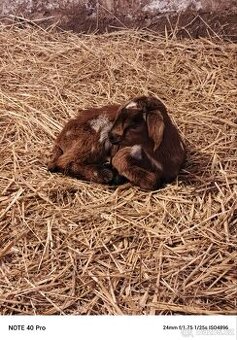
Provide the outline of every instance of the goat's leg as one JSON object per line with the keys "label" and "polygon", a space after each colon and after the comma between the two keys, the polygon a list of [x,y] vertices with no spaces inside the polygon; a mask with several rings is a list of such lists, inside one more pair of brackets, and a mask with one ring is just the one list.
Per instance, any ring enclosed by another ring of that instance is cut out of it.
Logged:
{"label": "goat's leg", "polygon": [[117,170],[119,174],[125,177],[132,183],[140,187],[145,190],[153,190],[157,189],[160,185],[160,179],[161,175],[158,171],[154,171],[153,167],[149,160],[146,156],[144,152],[141,152],[138,156],[134,152],[134,147],[124,147],[118,151],[112,159],[112,163],[113,167]]}
{"label": "goat's leg", "polygon": [[79,178],[84,179],[88,181],[92,181],[98,183],[104,184],[108,184],[112,182],[114,175],[112,168],[104,164],[85,164],[74,161],[72,161],[68,169],[69,176],[70,175]]}
{"label": "goat's leg", "polygon": [[[87,164],[78,156],[79,160],[75,160],[75,156],[72,149],[59,157],[54,161],[53,166],[53,171],[57,171],[71,176],[90,181],[94,181],[94,182],[106,184],[111,182],[113,178],[114,174],[111,167],[105,164],[100,163],[92,164]],[[49,168],[51,172],[52,170]]]}

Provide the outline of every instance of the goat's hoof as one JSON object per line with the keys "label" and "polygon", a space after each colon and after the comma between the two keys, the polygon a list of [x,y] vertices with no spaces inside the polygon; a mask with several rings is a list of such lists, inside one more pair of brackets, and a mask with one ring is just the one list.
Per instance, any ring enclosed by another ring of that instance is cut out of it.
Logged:
{"label": "goat's hoof", "polygon": [[111,169],[107,168],[104,168],[99,171],[99,176],[101,179],[102,183],[109,184],[113,179],[113,171]]}
{"label": "goat's hoof", "polygon": [[115,175],[114,173],[113,180],[108,184],[116,186],[121,185],[127,182],[128,180],[127,181],[126,177],[122,176],[117,173]]}

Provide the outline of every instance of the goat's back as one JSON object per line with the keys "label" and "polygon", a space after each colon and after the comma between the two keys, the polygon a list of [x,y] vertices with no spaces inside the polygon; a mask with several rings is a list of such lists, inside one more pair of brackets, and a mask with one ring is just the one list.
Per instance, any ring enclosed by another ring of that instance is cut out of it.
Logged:
{"label": "goat's back", "polygon": [[96,146],[99,144],[104,142],[103,138],[106,138],[106,136],[100,136],[101,133],[105,133],[110,128],[111,124],[115,117],[119,106],[117,105],[111,105],[100,108],[93,108],[85,110],[80,111],[76,118],[69,120],[66,124],[61,132],[57,137],[56,142],[64,152],[69,148],[79,143],[79,145],[85,148],[93,145]]}

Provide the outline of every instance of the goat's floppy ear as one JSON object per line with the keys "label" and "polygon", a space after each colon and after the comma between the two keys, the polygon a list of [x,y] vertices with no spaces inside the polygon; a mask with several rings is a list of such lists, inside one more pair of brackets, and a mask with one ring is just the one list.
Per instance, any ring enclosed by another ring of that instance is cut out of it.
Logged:
{"label": "goat's floppy ear", "polygon": [[160,145],[163,139],[163,135],[165,126],[164,122],[163,117],[159,110],[155,110],[151,111],[148,111],[145,118],[147,123],[148,134],[151,139],[153,140],[154,144],[154,149],[152,150],[156,151]]}
{"label": "goat's floppy ear", "polygon": [[152,150],[156,151],[160,145],[163,139],[163,135],[165,127],[164,119],[163,116],[166,115],[166,108],[164,104],[157,98],[153,96],[141,96],[143,97],[138,97],[136,100],[142,108],[144,118],[147,124],[148,133],[149,137],[153,140],[154,144],[154,149]]}

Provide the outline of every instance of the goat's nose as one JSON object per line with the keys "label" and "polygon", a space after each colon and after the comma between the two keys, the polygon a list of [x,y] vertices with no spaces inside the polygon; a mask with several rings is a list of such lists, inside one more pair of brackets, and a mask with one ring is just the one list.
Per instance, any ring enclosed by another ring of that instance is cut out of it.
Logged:
{"label": "goat's nose", "polygon": [[121,141],[121,136],[118,134],[114,133],[110,131],[108,135],[109,137],[110,142],[113,144],[119,144]]}

